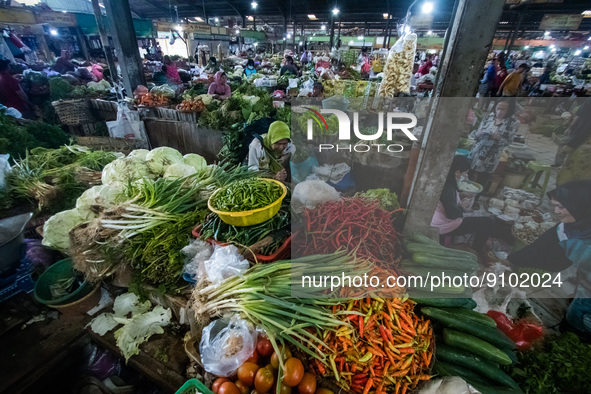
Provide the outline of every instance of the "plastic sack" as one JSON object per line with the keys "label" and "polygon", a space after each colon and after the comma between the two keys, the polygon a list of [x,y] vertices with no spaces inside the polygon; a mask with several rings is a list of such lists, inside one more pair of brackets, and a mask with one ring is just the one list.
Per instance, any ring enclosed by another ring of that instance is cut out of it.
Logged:
{"label": "plastic sack", "polygon": [[123,138],[129,140],[137,140],[145,143],[147,140],[144,124],[140,119],[137,111],[133,111],[129,109],[126,103],[120,103],[119,106],[116,121],[106,122],[109,131],[109,135],[114,138]]}
{"label": "plastic sack", "polygon": [[90,375],[102,380],[114,375],[117,376],[121,371],[121,364],[120,360],[117,356],[106,350],[94,346],[88,362],[88,366],[87,371]]}
{"label": "plastic sack", "polygon": [[239,367],[252,355],[255,349],[256,345],[257,334],[254,328],[245,320],[241,319],[238,315],[234,315],[231,319],[221,319],[213,322],[203,329],[200,345],[200,353],[203,366],[206,371],[220,377],[228,377],[234,374]]}
{"label": "plastic sack", "polygon": [[213,253],[209,259],[204,262],[204,266],[209,280],[213,285],[218,285],[228,278],[242,275],[249,267],[249,263],[239,253],[237,247],[233,245],[223,246],[216,246]]}
{"label": "plastic sack", "polygon": [[330,201],[340,201],[340,195],[335,188],[320,180],[312,180],[310,181],[305,181],[298,184],[294,188],[291,200],[291,207],[295,213],[300,213],[304,211],[304,209],[313,209],[318,205],[320,205]]}
{"label": "plastic sack", "polygon": [[9,154],[0,154],[0,190],[4,188],[6,183],[6,177],[7,175],[10,171],[11,167],[8,161],[10,156]]}
{"label": "plastic sack", "polygon": [[417,393],[422,394],[467,394],[480,393],[478,391],[459,377],[446,377],[441,379],[431,380]]}

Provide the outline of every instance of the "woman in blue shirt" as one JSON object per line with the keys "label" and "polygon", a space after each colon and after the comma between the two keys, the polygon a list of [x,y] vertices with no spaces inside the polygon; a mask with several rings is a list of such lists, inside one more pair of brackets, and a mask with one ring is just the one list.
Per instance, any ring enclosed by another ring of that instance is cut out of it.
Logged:
{"label": "woman in blue shirt", "polygon": [[249,76],[257,73],[257,69],[256,71],[254,60],[250,58],[250,59],[247,60],[247,64],[245,69],[244,70],[244,75],[248,78]]}

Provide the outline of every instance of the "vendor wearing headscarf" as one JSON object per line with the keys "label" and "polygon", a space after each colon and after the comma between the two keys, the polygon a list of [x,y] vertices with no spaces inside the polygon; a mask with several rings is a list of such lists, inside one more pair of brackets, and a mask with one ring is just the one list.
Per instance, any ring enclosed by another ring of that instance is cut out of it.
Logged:
{"label": "vendor wearing headscarf", "polygon": [[74,64],[71,61],[72,57],[72,53],[67,50],[62,50],[61,55],[56,61],[55,65],[53,66],[53,70],[61,74],[64,74],[68,72],[74,72],[76,68]]}
{"label": "vendor wearing headscarf", "polygon": [[227,77],[224,71],[217,71],[214,77],[214,82],[209,85],[208,92],[209,95],[213,95],[215,99],[225,100],[231,96],[231,89],[227,82]]}
{"label": "vendor wearing headscarf", "polygon": [[591,181],[573,181],[559,186],[548,194],[555,209],[555,213],[559,215],[561,223],[548,230],[530,245],[510,255],[508,259],[514,266],[538,268],[553,272],[558,272],[574,264],[577,269],[577,286],[574,299],[568,309],[564,328],[574,331],[583,336],[591,337]]}
{"label": "vendor wearing headscarf", "polygon": [[258,136],[249,144],[248,163],[249,169],[253,170],[268,171],[276,180],[289,182],[288,169],[290,156],[296,152],[295,146],[291,143],[291,133],[288,125],[281,121],[275,121],[270,125],[267,133],[262,136]]}

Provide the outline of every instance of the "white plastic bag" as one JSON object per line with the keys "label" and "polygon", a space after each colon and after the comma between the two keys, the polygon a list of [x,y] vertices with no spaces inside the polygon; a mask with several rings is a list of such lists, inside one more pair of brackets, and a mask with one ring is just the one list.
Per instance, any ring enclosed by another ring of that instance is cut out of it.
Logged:
{"label": "white plastic bag", "polygon": [[2,190],[5,186],[6,181],[5,180],[7,175],[10,171],[11,167],[8,161],[10,156],[9,154],[0,154],[0,190]]}
{"label": "white plastic bag", "polygon": [[446,377],[444,378],[429,381],[419,392],[419,394],[468,394],[481,393],[459,377]]}
{"label": "white plastic bag", "polygon": [[197,281],[206,274],[205,271],[204,262],[208,260],[212,256],[213,248],[211,244],[200,239],[196,239],[189,242],[191,243],[181,250],[181,253],[186,256],[186,263],[182,272],[188,274],[191,279]]}
{"label": "white plastic bag", "polygon": [[223,246],[216,246],[213,253],[209,259],[204,262],[204,265],[208,278],[213,285],[218,285],[228,278],[242,275],[249,267],[249,263],[238,252],[237,247],[233,245]]}
{"label": "white plastic bag", "polygon": [[204,369],[208,372],[221,377],[228,377],[234,374],[239,367],[252,355],[255,349],[257,334],[254,328],[245,320],[241,319],[238,315],[234,315],[231,319],[221,319],[213,322],[203,329],[200,345],[200,354]]}
{"label": "white plastic bag", "polygon": [[295,213],[300,213],[304,211],[304,209],[313,209],[318,205],[320,205],[329,201],[339,201],[341,197],[339,192],[335,188],[320,180],[307,180],[296,185],[293,191],[291,202],[291,207]]}
{"label": "white plastic bag", "polygon": [[129,140],[137,140],[143,142],[147,141],[144,124],[140,119],[137,111],[130,110],[126,103],[120,103],[119,106],[116,121],[107,122],[107,127],[109,131],[109,135],[114,138],[123,138]]}

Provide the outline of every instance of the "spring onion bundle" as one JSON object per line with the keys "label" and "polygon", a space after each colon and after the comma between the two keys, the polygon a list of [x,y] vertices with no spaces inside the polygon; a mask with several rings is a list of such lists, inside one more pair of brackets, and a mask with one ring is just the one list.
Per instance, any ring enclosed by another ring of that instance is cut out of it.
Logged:
{"label": "spring onion bundle", "polygon": [[[279,348],[277,342],[283,343],[287,341],[312,357],[326,364],[326,352],[333,352],[319,337],[312,334],[319,330],[336,330],[342,326],[348,326],[347,322],[340,321],[327,307],[349,301],[348,299],[331,298],[331,294],[324,294],[325,298],[319,297],[320,292],[328,290],[329,284],[325,287],[306,287],[307,283],[300,273],[317,277],[345,272],[354,272],[357,276],[368,272],[372,264],[365,262],[361,263],[357,262],[343,252],[330,255],[316,255],[289,261],[279,261],[269,265],[255,265],[242,275],[229,278],[217,287],[200,283],[193,292],[192,302],[196,318],[201,321],[228,313],[239,313],[257,326],[263,327],[277,352]],[[356,314],[344,310],[343,314]]]}

